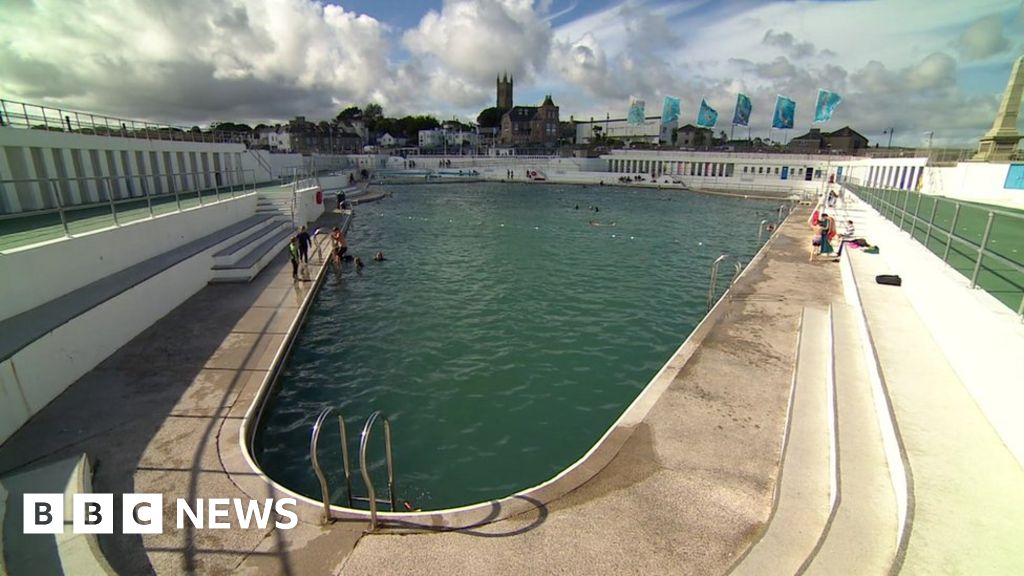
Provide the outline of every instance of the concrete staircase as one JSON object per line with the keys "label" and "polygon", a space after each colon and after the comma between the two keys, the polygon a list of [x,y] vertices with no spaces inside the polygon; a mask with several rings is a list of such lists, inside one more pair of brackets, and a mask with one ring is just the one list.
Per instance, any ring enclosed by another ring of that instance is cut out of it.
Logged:
{"label": "concrete staircase", "polygon": [[[2,559],[0,573],[16,576],[24,574],[75,575],[79,574],[100,575],[114,575],[115,573],[102,554],[96,536],[92,534],[72,534],[71,513],[74,494],[92,492],[91,471],[86,455],[77,456],[8,476],[0,479],[0,495],[6,493],[6,508],[0,522],[3,526],[2,539]],[[64,493],[64,532],[60,534],[24,534],[22,500],[24,493]]]}
{"label": "concrete staircase", "polygon": [[885,575],[894,566],[901,534],[898,520],[897,499],[889,469],[886,441],[888,411],[881,410],[871,376],[869,362],[873,362],[873,348],[863,343],[858,309],[838,303],[828,310],[809,308],[804,310],[783,458],[774,509],[764,534],[734,567],[732,574],[836,574]]}
{"label": "concrete staircase", "polygon": [[213,276],[209,283],[242,282],[250,282],[282,250],[286,248],[295,230],[291,221],[292,205],[292,189],[290,185],[284,187],[266,189],[258,192],[256,214],[268,218],[262,224],[237,235],[233,242],[214,254]]}
{"label": "concrete staircase", "polygon": [[279,187],[264,188],[259,190],[257,194],[257,203],[256,214],[270,214],[290,219],[292,212],[292,206],[293,188],[292,184],[286,184]]}

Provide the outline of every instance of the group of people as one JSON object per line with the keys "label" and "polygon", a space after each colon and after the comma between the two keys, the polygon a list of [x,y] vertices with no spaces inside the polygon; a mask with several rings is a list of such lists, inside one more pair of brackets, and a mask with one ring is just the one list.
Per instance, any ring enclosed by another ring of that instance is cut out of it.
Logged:
{"label": "group of people", "polygon": [[848,243],[853,243],[863,247],[871,247],[868,243],[862,239],[856,237],[854,222],[848,218],[845,222],[841,233],[838,229],[836,221],[832,216],[827,213],[816,210],[812,213],[810,224],[815,233],[812,242],[812,260],[817,256],[833,257],[837,261],[842,252],[844,245]]}
{"label": "group of people", "polygon": [[[297,234],[291,238],[289,245],[289,253],[292,266],[292,279],[306,281],[310,279],[306,267],[309,260],[309,247],[312,242],[311,237],[305,225],[302,225]],[[330,233],[331,251],[330,258],[340,272],[343,262],[352,262],[357,272],[361,271],[364,265],[360,257],[348,255],[348,243],[345,234],[338,226],[334,226]],[[386,260],[382,251],[378,251],[374,256],[373,261],[382,262]],[[300,263],[305,271],[301,279],[299,275]]]}

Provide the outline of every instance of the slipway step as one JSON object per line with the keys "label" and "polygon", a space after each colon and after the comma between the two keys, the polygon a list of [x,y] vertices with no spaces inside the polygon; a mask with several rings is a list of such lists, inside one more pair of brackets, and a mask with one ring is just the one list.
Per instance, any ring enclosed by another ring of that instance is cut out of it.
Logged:
{"label": "slipway step", "polygon": [[834,475],[831,457],[831,434],[833,419],[830,361],[832,349],[829,310],[806,307],[803,312],[797,362],[785,445],[774,509],[763,536],[731,572],[735,575],[792,575],[798,573],[813,555],[826,527],[832,510]]}
{"label": "slipway step", "polygon": [[888,418],[888,410],[878,411],[868,367],[864,344],[859,332],[860,324],[859,311],[848,305],[833,305],[832,313],[837,414],[837,438],[839,470],[839,503],[825,539],[806,574],[850,574],[882,576],[888,574],[895,560],[900,535],[898,526],[896,496],[890,474],[879,417]]}

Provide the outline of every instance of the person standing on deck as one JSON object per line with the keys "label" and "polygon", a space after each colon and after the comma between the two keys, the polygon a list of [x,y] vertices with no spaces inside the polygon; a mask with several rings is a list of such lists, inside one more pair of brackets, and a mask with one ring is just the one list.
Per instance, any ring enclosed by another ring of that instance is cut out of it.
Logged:
{"label": "person standing on deck", "polygon": [[293,280],[298,280],[299,250],[298,246],[299,244],[298,236],[293,236],[288,246],[290,260],[292,267],[292,274]]}
{"label": "person standing on deck", "polygon": [[308,264],[309,260],[309,249],[311,242],[311,238],[306,226],[301,226],[297,235],[299,254],[303,263]]}

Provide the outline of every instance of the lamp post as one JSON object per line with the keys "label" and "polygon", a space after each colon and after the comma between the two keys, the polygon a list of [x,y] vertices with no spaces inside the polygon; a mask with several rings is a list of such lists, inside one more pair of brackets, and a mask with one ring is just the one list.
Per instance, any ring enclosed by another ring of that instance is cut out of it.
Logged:
{"label": "lamp post", "polygon": [[893,138],[894,128],[889,127],[887,130],[883,130],[883,135],[887,133],[889,135],[887,148],[891,148],[892,138]]}

